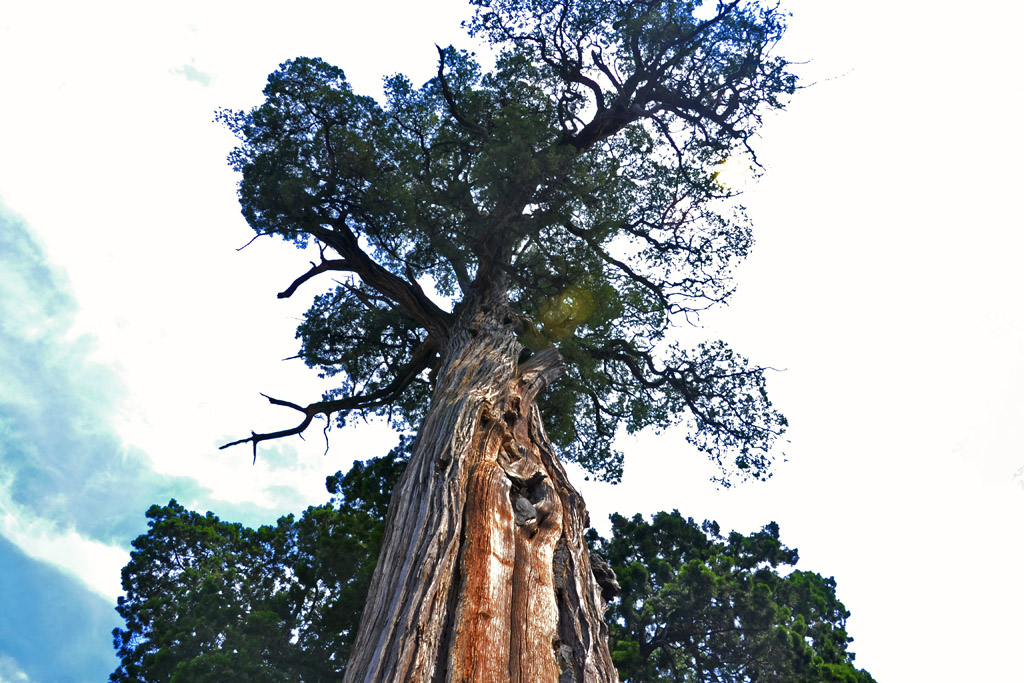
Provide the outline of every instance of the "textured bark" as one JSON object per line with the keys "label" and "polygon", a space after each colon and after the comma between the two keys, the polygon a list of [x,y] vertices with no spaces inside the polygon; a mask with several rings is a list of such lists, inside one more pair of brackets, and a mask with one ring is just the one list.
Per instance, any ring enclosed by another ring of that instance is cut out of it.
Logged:
{"label": "textured bark", "polygon": [[408,466],[392,498],[384,544],[344,681],[355,682],[600,682],[618,680],[608,652],[603,602],[582,537],[588,520],[585,507],[552,450],[535,403],[535,397],[564,371],[559,353],[550,348],[519,364],[520,346],[503,302],[486,302],[478,297],[466,307],[452,330],[429,411],[421,427]]}

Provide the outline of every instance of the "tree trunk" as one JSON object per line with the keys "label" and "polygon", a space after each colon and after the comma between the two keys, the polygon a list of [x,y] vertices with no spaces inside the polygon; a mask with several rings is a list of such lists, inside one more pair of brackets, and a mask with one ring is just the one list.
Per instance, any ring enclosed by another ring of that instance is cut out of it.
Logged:
{"label": "tree trunk", "polygon": [[585,506],[554,454],[535,402],[536,395],[564,372],[560,355],[552,348],[518,364],[521,348],[504,301],[485,302],[483,296],[469,298],[451,335],[436,378],[436,389],[406,470],[392,496],[385,539],[345,678],[345,682],[501,683],[610,682],[618,680],[608,649],[603,602],[582,537],[588,522]]}

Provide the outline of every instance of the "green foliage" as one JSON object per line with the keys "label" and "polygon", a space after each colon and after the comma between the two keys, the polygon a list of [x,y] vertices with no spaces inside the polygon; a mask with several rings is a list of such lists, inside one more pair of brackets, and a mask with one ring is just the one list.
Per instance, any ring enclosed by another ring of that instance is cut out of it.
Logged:
{"label": "green foliage", "polygon": [[425,376],[443,354],[460,312],[484,291],[500,291],[528,349],[557,346],[569,372],[543,400],[551,438],[565,459],[576,461],[598,477],[614,481],[621,475],[621,455],[611,446],[616,433],[690,422],[692,443],[721,466],[721,479],[769,476],[772,446],[787,425],[765,393],[764,371],[716,340],[685,349],[678,339],[701,310],[725,302],[733,291],[732,268],[747,255],[753,241],[744,211],[715,180],[716,166],[735,150],[748,150],[764,112],[779,108],[797,86],[787,61],[771,53],[784,31],[784,15],[755,1],[719,3],[710,15],[696,3],[679,1],[479,0],[470,32],[491,42],[499,57],[486,74],[471,54],[449,47],[439,51],[439,75],[417,89],[402,75],[387,78],[384,103],[354,94],[341,69],[308,57],[285,62],[268,80],[265,103],[249,112],[222,111],[218,116],[241,140],[229,160],[243,176],[238,190],[244,216],[256,232],[337,253],[316,268],[345,273],[336,291],[318,296],[298,331],[304,361],[340,383],[315,409],[321,414],[387,414],[404,429],[419,424],[431,387]]}
{"label": "green foliage", "polygon": [[[394,486],[404,468],[410,443],[405,439],[388,456],[354,464],[347,474],[327,477],[330,504],[308,508],[298,521],[291,516],[255,530],[188,511],[175,502],[149,509],[150,530],[135,541],[132,559],[121,574],[125,593],[117,607],[127,626],[114,630],[114,645],[122,662],[110,681],[340,681],[383,539],[383,522]],[[716,522],[697,523],[676,513],[657,513],[650,521],[613,515],[610,541],[589,532],[591,548],[609,560],[622,590],[609,606],[610,647],[624,682],[697,681],[779,683],[874,683],[869,673],[855,668],[844,623],[850,614],[836,596],[834,579],[793,569],[799,556],[780,542],[778,525],[771,523],[755,534],[722,534]]]}
{"label": "green foliage", "polygon": [[836,582],[815,573],[789,569],[797,563],[798,554],[780,543],[778,526],[773,523],[748,536],[735,532],[722,537],[718,524],[705,521],[701,526],[675,512],[655,514],[649,524],[639,514],[630,519],[613,514],[611,541],[590,533],[592,548],[608,559],[617,576],[622,592],[609,608],[611,651],[621,677],[627,682],[696,681],[779,683],[874,682],[869,673],[855,668],[845,625],[849,613],[835,595]]}
{"label": "green foliage", "polygon": [[123,595],[116,606],[126,625],[113,631],[114,646],[122,663],[109,679],[116,683],[168,681],[263,681],[268,682],[341,680],[383,538],[383,520],[391,490],[405,464],[399,448],[387,457],[356,464],[343,478],[339,474],[328,479],[328,489],[337,496],[328,504],[308,508],[298,520],[292,515],[280,518],[276,525],[252,529],[187,510],[175,501],[148,509],[149,531],[135,540],[130,563],[122,570]]}

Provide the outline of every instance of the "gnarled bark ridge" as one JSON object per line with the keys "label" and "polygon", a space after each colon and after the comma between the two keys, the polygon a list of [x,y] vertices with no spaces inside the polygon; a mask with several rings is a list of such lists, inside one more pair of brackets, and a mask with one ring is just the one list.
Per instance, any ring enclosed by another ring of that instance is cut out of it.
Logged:
{"label": "gnarled bark ridge", "polygon": [[522,347],[515,338],[515,322],[503,302],[487,302],[481,296],[464,309],[454,328],[437,376],[436,390],[404,474],[392,497],[385,539],[346,676],[345,682],[591,682],[618,681],[607,647],[607,629],[602,618],[605,608],[582,537],[588,518],[582,498],[571,485],[546,436],[535,398],[564,371],[560,355],[552,347],[518,363]]}

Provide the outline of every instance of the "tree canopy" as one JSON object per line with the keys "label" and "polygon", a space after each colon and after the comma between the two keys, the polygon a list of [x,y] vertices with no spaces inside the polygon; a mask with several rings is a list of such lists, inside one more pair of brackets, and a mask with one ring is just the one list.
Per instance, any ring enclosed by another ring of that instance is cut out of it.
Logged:
{"label": "tree canopy", "polygon": [[[348,473],[327,478],[331,501],[256,529],[187,510],[175,501],[148,510],[149,531],[135,540],[131,561],[121,573],[125,594],[117,604],[126,627],[114,630],[114,645],[122,663],[109,680],[116,683],[168,681],[314,681],[341,680],[383,536],[387,500],[406,461],[397,449],[387,456],[354,465]],[[674,512],[656,514],[650,521],[613,515],[610,540],[590,531],[591,546],[611,563],[620,586],[605,581],[612,655],[624,681],[715,681],[719,683],[874,683],[870,675],[854,667],[845,626],[849,613],[835,595],[836,581],[811,572],[789,571],[798,561],[797,553],[781,544],[775,523],[749,535],[734,532],[723,536],[715,522],[699,524]]]}
{"label": "tree canopy", "polygon": [[253,443],[299,433],[318,417],[384,414],[403,428],[418,425],[427,408],[439,365],[462,315],[496,293],[504,322],[514,325],[526,354],[554,347],[565,361],[566,375],[539,398],[550,438],[564,458],[609,481],[621,476],[622,457],[612,444],[617,434],[690,422],[689,440],[721,466],[721,478],[768,477],[772,446],[787,424],[767,398],[764,371],[717,340],[684,343],[680,338],[701,311],[727,300],[733,290],[731,271],[753,245],[744,211],[716,179],[717,168],[731,153],[748,153],[764,112],[780,108],[797,85],[787,61],[771,52],[785,30],[783,12],[757,2],[626,1],[478,0],[469,33],[488,42],[498,56],[487,72],[468,51],[439,47],[437,76],[418,88],[402,75],[386,78],[384,103],[354,93],[341,69],[314,58],[291,59],[269,77],[263,104],[249,112],[222,110],[218,116],[241,140],[229,160],[242,175],[239,194],[244,216],[258,235],[272,235],[320,250],[320,261],[278,295],[286,297],[315,275],[333,271],[339,279],[334,290],[317,295],[298,332],[301,359],[338,385],[309,406],[271,399],[304,415],[297,426],[236,441]]}
{"label": "tree canopy", "polygon": [[782,11],[754,0],[477,0],[468,32],[494,49],[493,67],[454,47],[438,47],[437,75],[419,87],[400,74],[386,79],[383,102],[354,92],[341,69],[315,58],[293,58],[270,75],[260,107],[217,114],[240,140],[229,160],[239,173],[241,211],[258,236],[270,235],[319,252],[319,260],[278,295],[287,298],[315,276],[333,274],[336,287],[318,292],[298,331],[299,357],[337,385],[308,406],[268,396],[272,403],[303,414],[297,425],[225,444],[258,443],[301,433],[317,418],[381,415],[417,435],[389,508],[389,522],[346,673],[347,680],[615,680],[596,568],[584,541],[587,513],[560,460],[573,461],[598,478],[615,481],[622,475],[622,457],[613,444],[619,434],[689,422],[688,441],[719,465],[719,482],[770,476],[774,445],[788,424],[767,398],[765,371],[717,340],[692,339],[700,312],[726,301],[733,292],[732,271],[753,245],[748,220],[729,189],[716,180],[720,165],[733,154],[756,156],[752,143],[764,114],[780,107],[797,86],[787,60],[772,53],[786,28]]}
{"label": "tree canopy", "polygon": [[188,510],[175,501],[148,509],[149,531],[135,540],[130,563],[122,570],[123,595],[116,606],[126,625],[113,631],[114,647],[122,663],[109,679],[115,683],[166,681],[339,681],[347,662],[383,537],[385,515],[390,494],[404,463],[395,453],[356,465],[344,476],[328,477],[327,488],[334,496],[330,503],[307,508],[297,520],[293,514],[280,518],[276,524],[253,529]]}
{"label": "tree canopy", "polygon": [[845,623],[850,614],[835,595],[836,581],[815,573],[792,569],[798,562],[798,553],[780,543],[778,524],[772,523],[747,536],[734,531],[723,537],[718,523],[706,521],[700,525],[674,511],[655,514],[649,523],[639,515],[629,518],[613,514],[611,539],[604,539],[591,532],[591,545],[608,560],[617,578],[620,593],[609,607],[611,655],[623,681],[641,683],[684,681],[783,683],[873,683],[873,677],[854,666]]}

